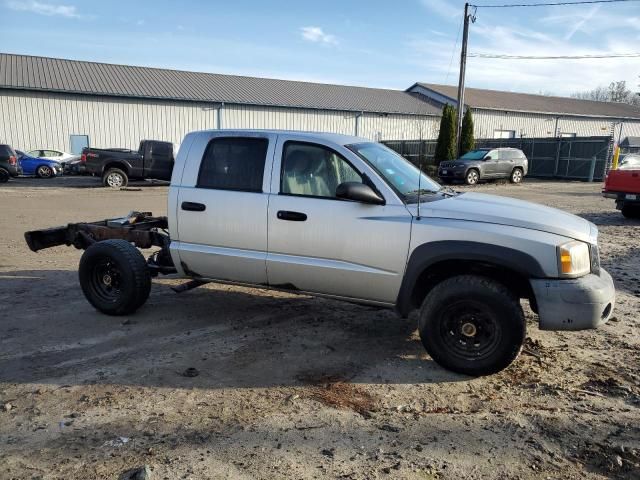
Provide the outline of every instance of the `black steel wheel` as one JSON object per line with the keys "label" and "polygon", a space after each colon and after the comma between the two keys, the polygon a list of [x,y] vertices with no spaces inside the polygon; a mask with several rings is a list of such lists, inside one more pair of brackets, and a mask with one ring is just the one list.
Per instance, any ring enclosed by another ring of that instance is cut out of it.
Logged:
{"label": "black steel wheel", "polygon": [[466,184],[470,185],[474,185],[478,183],[479,179],[479,174],[477,170],[475,169],[470,169],[467,173],[465,177],[465,180]]}
{"label": "black steel wheel", "polygon": [[84,294],[88,301],[98,310],[109,315],[123,315],[132,313],[145,303],[149,295],[151,286],[151,276],[145,260],[141,253],[131,244],[123,240],[105,240],[91,245],[84,253],[80,261],[79,274],[80,283]]}
{"label": "black steel wheel", "polygon": [[435,361],[444,367],[455,372],[475,376],[492,374],[505,368],[515,360],[521,350],[526,331],[524,316],[518,298],[503,285],[491,279],[474,275],[462,275],[447,279],[434,287],[425,298],[420,312],[419,329],[422,342],[428,352]]}
{"label": "black steel wheel", "polygon": [[42,165],[36,168],[36,176],[40,178],[50,178],[54,176],[54,173],[52,168],[46,165]]}

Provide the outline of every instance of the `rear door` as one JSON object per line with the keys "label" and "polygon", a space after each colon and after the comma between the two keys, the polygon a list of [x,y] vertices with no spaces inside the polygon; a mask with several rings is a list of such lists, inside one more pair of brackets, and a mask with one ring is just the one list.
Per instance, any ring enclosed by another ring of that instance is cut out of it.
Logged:
{"label": "rear door", "polygon": [[166,142],[157,142],[151,141],[145,143],[144,160],[145,177],[166,180],[170,180],[174,162],[173,153],[173,144]]}
{"label": "rear door", "polygon": [[511,173],[516,162],[516,158],[518,157],[518,152],[515,150],[499,150],[499,159],[497,173],[500,177],[508,177]]}
{"label": "rear door", "polygon": [[181,267],[188,276],[217,280],[257,284],[266,284],[267,226],[267,213],[271,167],[276,135],[267,133],[224,134],[217,132],[199,132],[195,137],[190,147],[185,167],[180,179],[174,174],[171,190],[177,189],[177,238],[172,244],[172,249],[178,252]]}

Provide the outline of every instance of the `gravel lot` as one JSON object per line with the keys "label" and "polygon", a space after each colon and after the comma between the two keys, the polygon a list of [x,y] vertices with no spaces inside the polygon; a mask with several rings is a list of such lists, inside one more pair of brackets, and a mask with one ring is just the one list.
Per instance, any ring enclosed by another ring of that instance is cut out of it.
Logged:
{"label": "gravel lot", "polygon": [[[0,187],[0,361],[0,478],[117,478],[124,470],[148,464],[154,479],[203,478],[379,478],[438,479],[640,478],[640,221],[625,220],[600,193],[600,184],[529,181],[519,187],[506,184],[479,185],[476,190],[535,201],[575,213],[599,225],[603,266],[615,277],[618,295],[615,317],[600,330],[574,333],[539,332],[527,304],[528,338],[525,351],[509,369],[491,377],[472,379],[443,370],[426,356],[415,330],[416,319],[398,320],[392,312],[309,297],[211,284],[178,296],[167,287],[180,281],[165,278],[155,281],[149,301],[135,316],[112,318],[96,313],[81,295],[76,270],[81,252],[64,246],[34,254],[28,250],[21,235],[26,230],[120,215],[134,209],[166,214],[167,187],[134,186],[125,192],[93,187],[95,179],[65,178],[44,181],[21,179]],[[188,368],[195,368],[198,376],[184,376]]]}

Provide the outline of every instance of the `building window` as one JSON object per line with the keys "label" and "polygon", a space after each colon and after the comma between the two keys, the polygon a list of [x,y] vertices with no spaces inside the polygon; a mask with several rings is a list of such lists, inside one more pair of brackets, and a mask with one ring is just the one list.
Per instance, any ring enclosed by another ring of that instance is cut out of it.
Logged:
{"label": "building window", "polygon": [[493,137],[494,138],[500,139],[504,139],[515,138],[515,130],[494,130]]}
{"label": "building window", "polygon": [[560,137],[567,138],[573,138],[577,136],[577,134],[575,133],[564,132],[560,132],[559,135]]}

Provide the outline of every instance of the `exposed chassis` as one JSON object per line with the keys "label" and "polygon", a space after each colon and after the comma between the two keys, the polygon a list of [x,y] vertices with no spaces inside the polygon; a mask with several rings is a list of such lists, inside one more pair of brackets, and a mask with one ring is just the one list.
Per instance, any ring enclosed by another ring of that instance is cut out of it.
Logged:
{"label": "exposed chassis", "polygon": [[101,220],[92,222],[71,223],[64,226],[26,232],[25,239],[30,249],[35,252],[44,249],[62,245],[73,246],[84,250],[96,242],[111,239],[121,239],[132,243],[137,247],[143,249],[154,247],[160,248],[146,260],[152,275],[176,273],[169,251],[170,237],[167,231],[168,225],[167,217],[154,217],[151,212],[131,212],[127,216],[118,218]]}

